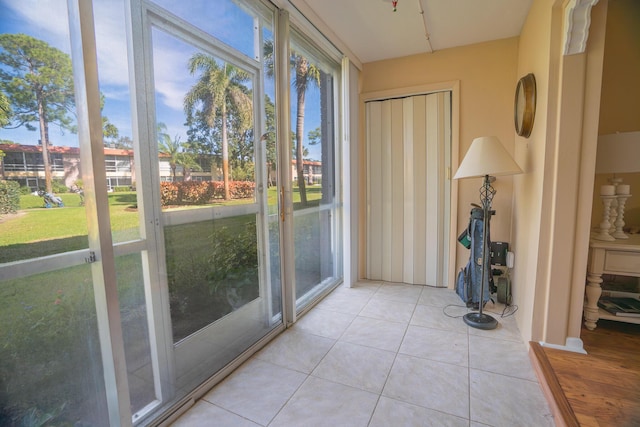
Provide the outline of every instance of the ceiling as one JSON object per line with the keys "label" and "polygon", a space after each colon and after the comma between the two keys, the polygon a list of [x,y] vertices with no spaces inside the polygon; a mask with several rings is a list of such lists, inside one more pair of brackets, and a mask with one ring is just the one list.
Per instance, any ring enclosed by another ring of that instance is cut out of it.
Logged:
{"label": "ceiling", "polygon": [[[295,4],[303,9],[311,9],[317,16],[351,51],[363,63],[421,53],[427,53],[453,47],[512,37],[519,35],[533,0],[398,0],[395,13],[391,0],[294,0]],[[429,36],[425,36],[425,25]]]}

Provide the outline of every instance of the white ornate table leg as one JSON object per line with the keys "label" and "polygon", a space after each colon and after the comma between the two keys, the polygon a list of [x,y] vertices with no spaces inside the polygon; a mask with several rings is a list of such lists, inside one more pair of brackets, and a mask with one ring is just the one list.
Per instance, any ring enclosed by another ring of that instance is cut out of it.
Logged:
{"label": "white ornate table leg", "polygon": [[597,326],[596,324],[599,319],[598,305],[597,304],[602,293],[601,284],[603,281],[601,274],[597,274],[589,273],[587,277],[586,295],[587,301],[584,308],[585,326],[590,330],[594,330]]}

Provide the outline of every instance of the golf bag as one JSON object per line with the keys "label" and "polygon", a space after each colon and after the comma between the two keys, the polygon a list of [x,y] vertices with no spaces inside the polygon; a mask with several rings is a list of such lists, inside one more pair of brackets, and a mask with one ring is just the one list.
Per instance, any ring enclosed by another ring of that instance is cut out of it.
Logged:
{"label": "golf bag", "polygon": [[[458,239],[464,246],[470,249],[470,258],[466,266],[459,272],[456,282],[456,292],[467,306],[477,308],[480,300],[482,273],[482,258],[483,224],[484,220],[483,209],[475,206],[471,211],[469,224],[467,230],[460,235]],[[486,252],[487,262],[485,272],[487,279],[483,297],[483,306],[490,298],[490,293],[492,278],[490,260],[490,234],[488,231],[487,240],[487,248]],[[489,217],[496,212],[491,211]]]}
{"label": "golf bag", "polygon": [[64,207],[64,204],[61,198],[51,193],[46,192],[43,190],[39,190],[38,195],[44,199],[44,207],[46,208],[50,208],[54,205],[58,206],[59,207]]}

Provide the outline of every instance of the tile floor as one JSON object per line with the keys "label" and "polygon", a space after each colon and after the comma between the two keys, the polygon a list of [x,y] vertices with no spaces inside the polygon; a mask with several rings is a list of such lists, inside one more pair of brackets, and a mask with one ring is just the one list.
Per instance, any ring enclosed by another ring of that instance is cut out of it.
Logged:
{"label": "tile floor", "polygon": [[467,327],[459,316],[467,312],[457,295],[452,290],[397,284],[362,283],[353,288],[339,287],[289,329],[278,337],[207,394],[192,408],[175,422],[173,426],[372,426],[530,426],[535,427],[554,426],[553,417],[532,369],[526,346],[521,340],[514,317],[499,317],[503,307],[488,302],[485,311],[496,313],[500,323],[496,330],[486,331]]}

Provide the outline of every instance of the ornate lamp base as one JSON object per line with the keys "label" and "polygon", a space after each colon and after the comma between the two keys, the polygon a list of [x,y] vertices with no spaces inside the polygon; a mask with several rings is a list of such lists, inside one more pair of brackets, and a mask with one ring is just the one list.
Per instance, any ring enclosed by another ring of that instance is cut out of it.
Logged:
{"label": "ornate lamp base", "polygon": [[479,329],[490,330],[496,328],[499,322],[488,314],[476,312],[472,312],[464,315],[463,320],[467,325]]}

